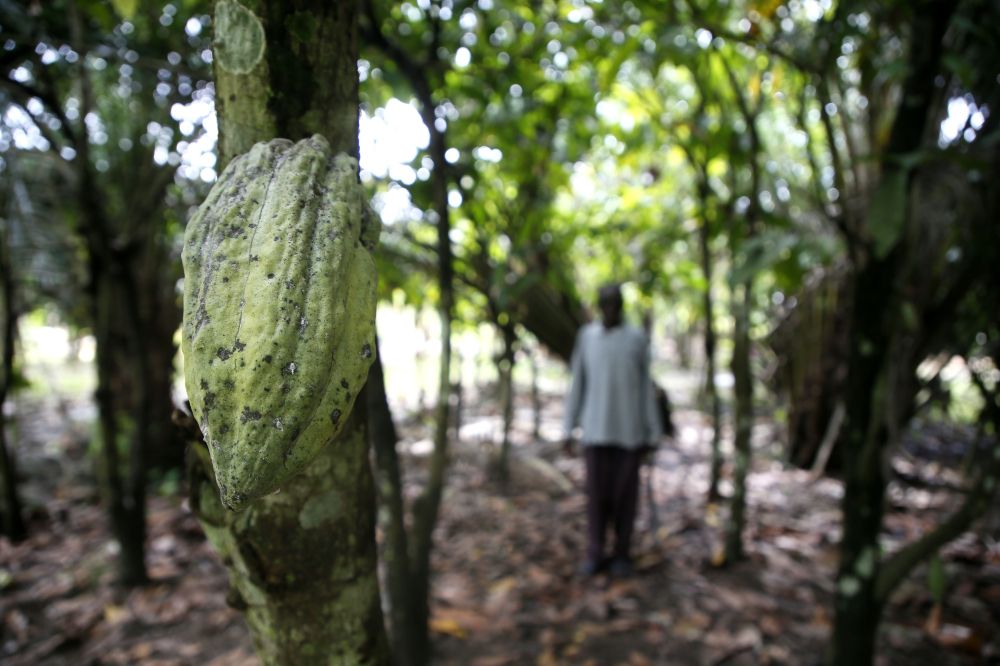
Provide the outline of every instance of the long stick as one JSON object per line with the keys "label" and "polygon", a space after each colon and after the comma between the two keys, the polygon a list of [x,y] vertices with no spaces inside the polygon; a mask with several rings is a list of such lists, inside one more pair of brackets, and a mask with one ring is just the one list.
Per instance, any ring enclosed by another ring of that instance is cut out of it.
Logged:
{"label": "long stick", "polygon": [[644,474],[645,480],[646,499],[650,517],[650,527],[655,542],[660,530],[660,522],[658,509],[654,494],[653,479],[656,467],[655,461],[651,459],[646,465],[648,471]]}

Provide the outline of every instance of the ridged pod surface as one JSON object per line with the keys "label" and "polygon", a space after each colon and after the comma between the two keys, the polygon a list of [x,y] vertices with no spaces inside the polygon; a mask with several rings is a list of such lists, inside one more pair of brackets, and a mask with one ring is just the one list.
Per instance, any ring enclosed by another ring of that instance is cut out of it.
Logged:
{"label": "ridged pod surface", "polygon": [[368,208],[357,175],[357,161],[345,154],[333,155],[324,137],[317,135],[296,143],[280,139],[258,144],[229,164],[186,228],[184,250],[184,315],[182,345],[186,384],[193,411],[207,443],[224,505],[236,511],[255,498],[271,493],[304,468],[342,429],[373,360],[376,275],[372,252],[379,236],[379,222]]}

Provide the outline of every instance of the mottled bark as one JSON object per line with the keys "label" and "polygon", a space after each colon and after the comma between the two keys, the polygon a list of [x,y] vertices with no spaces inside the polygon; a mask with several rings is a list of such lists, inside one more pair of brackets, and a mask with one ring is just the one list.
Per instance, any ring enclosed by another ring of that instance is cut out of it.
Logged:
{"label": "mottled bark", "polygon": [[[279,137],[297,140],[315,133],[323,134],[335,149],[358,156],[356,3],[347,2],[319,2],[315,0],[247,0],[239,5],[252,16],[241,14],[234,0],[222,0],[216,4],[234,14],[231,35],[215,34],[216,52],[229,48],[231,57],[215,57],[216,106],[219,119],[219,171],[235,156],[247,152],[255,143]],[[263,38],[263,49],[257,52],[256,41]],[[344,64],[349,62],[353,70],[349,77]]]}
{"label": "mottled bark", "polygon": [[[196,447],[192,502],[214,546],[218,549],[231,575],[230,603],[244,611],[258,655],[265,664],[385,664],[389,662],[376,573],[374,486],[368,456],[366,395],[359,395],[346,426],[301,473],[276,493],[255,501],[241,514],[223,510],[205,447]],[[257,142],[280,137],[297,141],[316,133],[324,135],[334,150],[358,156],[358,129],[356,4],[313,1],[279,2],[275,0],[238,4],[230,0],[220,0],[216,5],[215,64],[221,167]]]}
{"label": "mottled bark", "polygon": [[369,465],[365,423],[366,405],[360,396],[342,436],[323,449],[303,473],[278,492],[255,501],[244,512],[234,513],[224,509],[212,475],[206,447],[196,444],[197,471],[192,480],[192,503],[210,540],[229,570],[231,587],[227,602],[244,612],[258,656],[264,664],[388,664],[376,574],[376,556],[372,515],[374,489]]}

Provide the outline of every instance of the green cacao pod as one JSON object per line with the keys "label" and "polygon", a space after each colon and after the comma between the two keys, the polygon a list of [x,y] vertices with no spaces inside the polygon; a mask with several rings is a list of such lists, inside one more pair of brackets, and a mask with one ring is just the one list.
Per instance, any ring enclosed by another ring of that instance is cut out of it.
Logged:
{"label": "green cacao pod", "polygon": [[207,443],[224,505],[237,511],[252,500],[274,491],[305,467],[342,429],[373,360],[376,277],[372,254],[380,226],[365,202],[354,159],[344,154],[333,156],[325,138],[317,136],[295,143],[281,139],[259,144],[230,163],[187,226],[183,254],[184,276],[184,315],[182,345],[186,384],[192,408]]}

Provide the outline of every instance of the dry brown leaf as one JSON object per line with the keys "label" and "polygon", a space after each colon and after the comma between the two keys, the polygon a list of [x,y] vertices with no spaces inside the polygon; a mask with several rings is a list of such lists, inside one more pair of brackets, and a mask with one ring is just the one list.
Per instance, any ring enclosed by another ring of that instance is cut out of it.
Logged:
{"label": "dry brown leaf", "polygon": [[517,657],[513,655],[487,655],[474,658],[470,663],[470,666],[507,666],[517,663]]}
{"label": "dry brown leaf", "polygon": [[113,604],[105,607],[104,610],[104,615],[105,619],[108,623],[113,625],[125,621],[131,613],[125,608]]}
{"label": "dry brown leaf", "polygon": [[781,635],[784,630],[783,622],[773,615],[765,615],[760,618],[759,623],[761,629],[765,636],[772,637],[772,638]]}
{"label": "dry brown leaf", "polygon": [[726,562],[726,553],[723,545],[719,544],[714,549],[710,561],[711,565],[716,568],[722,567]]}
{"label": "dry brown leaf", "polygon": [[983,647],[983,636],[973,628],[969,626],[945,623],[940,628],[934,638],[940,645],[974,655],[981,655]]}
{"label": "dry brown leaf", "polygon": [[461,639],[465,639],[467,635],[466,631],[454,619],[448,618],[433,618],[430,622],[430,630],[434,633],[449,635]]}
{"label": "dry brown leaf", "polygon": [[536,661],[536,666],[558,666],[559,662],[557,656],[551,647],[547,647],[539,656]]}
{"label": "dry brown leaf", "polygon": [[641,653],[633,650],[629,653],[628,664],[631,666],[652,666],[652,661],[647,657]]}
{"label": "dry brown leaf", "polygon": [[924,629],[930,636],[935,636],[940,632],[942,623],[942,604],[938,602],[934,604],[924,624]]}

